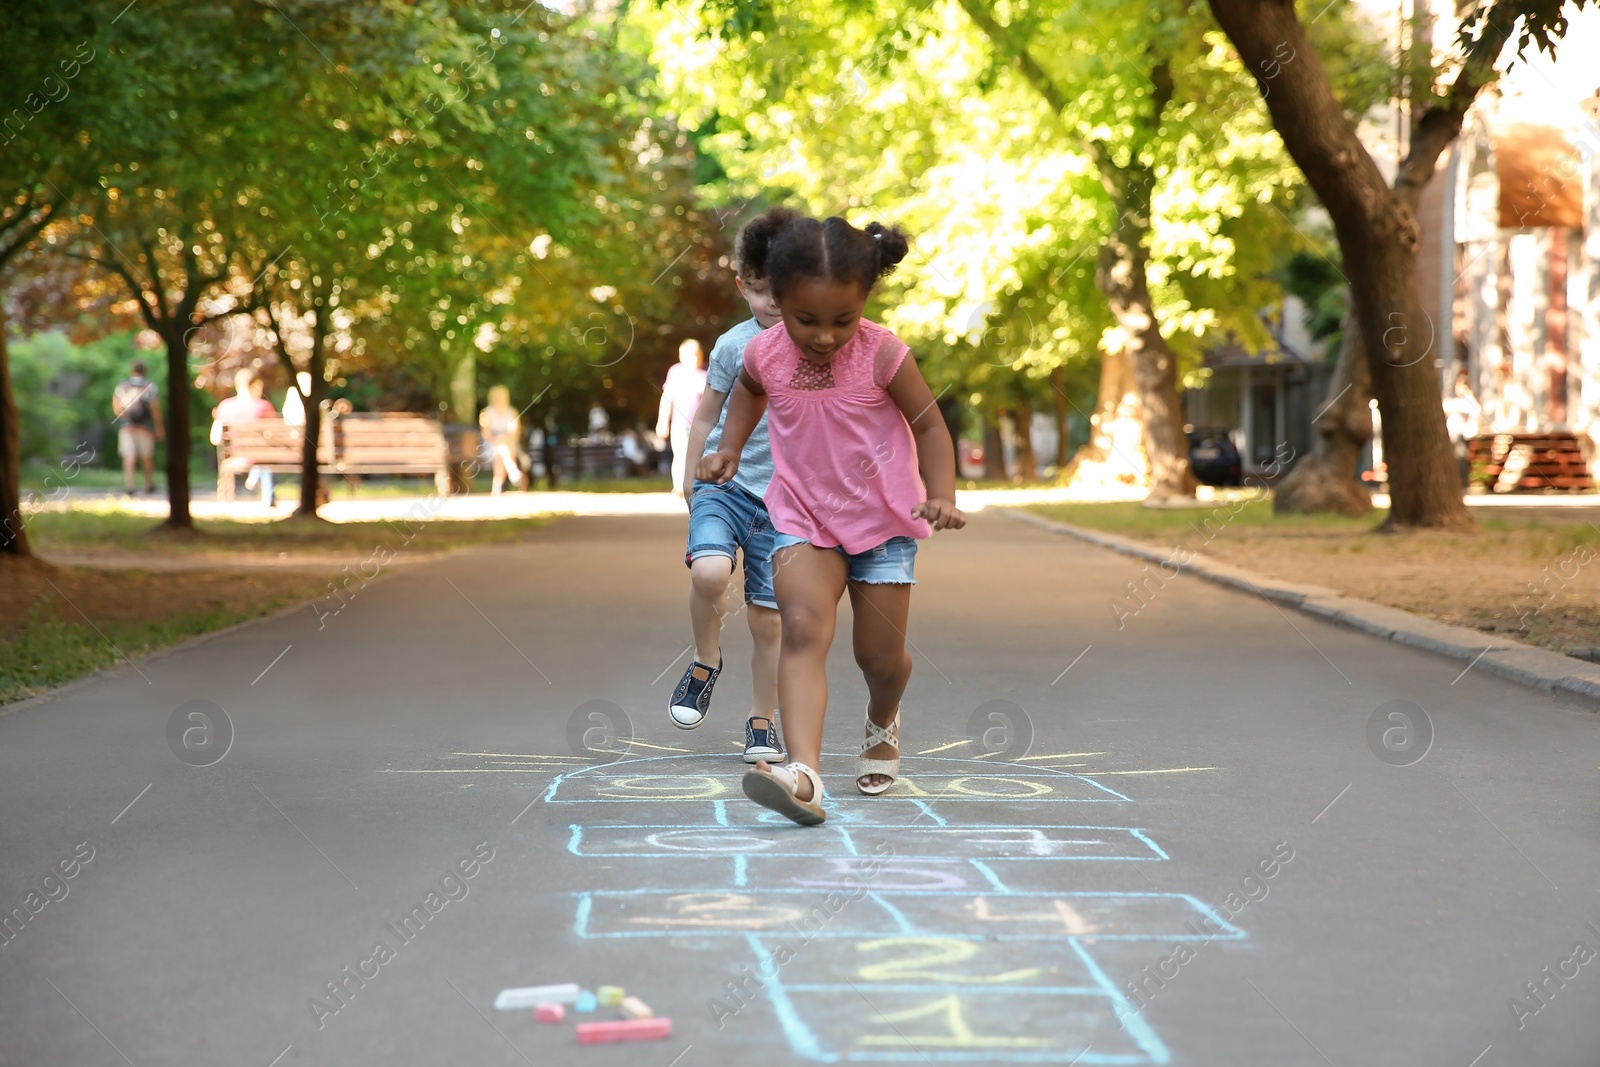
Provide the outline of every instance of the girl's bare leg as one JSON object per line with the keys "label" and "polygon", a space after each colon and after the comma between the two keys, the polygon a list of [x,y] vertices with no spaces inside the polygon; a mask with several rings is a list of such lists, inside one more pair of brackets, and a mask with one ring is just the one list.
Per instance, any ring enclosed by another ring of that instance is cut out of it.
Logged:
{"label": "girl's bare leg", "polygon": [[[790,759],[820,770],[820,752],[827,701],[826,658],[834,635],[838,602],[845,588],[848,574],[848,560],[836,551],[803,544],[780,550],[775,561],[774,578],[781,619],[781,649],[777,669],[777,693],[784,721],[784,735]],[[811,799],[810,783],[802,776],[798,783],[801,799]]]}
{"label": "girl's bare leg", "polygon": [[[855,657],[869,689],[868,717],[878,726],[887,729],[894,718],[912,671],[911,658],[905,647],[911,585],[850,582],[849,587],[854,615],[853,646]],[[892,759],[898,754],[888,743],[878,743],[863,754],[870,759]],[[866,785],[874,786],[887,782],[886,775],[868,774],[861,779]]]}

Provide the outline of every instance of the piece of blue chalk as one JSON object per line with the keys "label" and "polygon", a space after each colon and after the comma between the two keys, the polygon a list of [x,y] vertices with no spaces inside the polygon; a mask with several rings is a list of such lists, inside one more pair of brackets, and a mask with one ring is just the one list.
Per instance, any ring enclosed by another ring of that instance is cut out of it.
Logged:
{"label": "piece of blue chalk", "polygon": [[575,1011],[581,1013],[590,1013],[596,1010],[598,1001],[596,996],[593,992],[586,990],[581,990],[575,1003]]}

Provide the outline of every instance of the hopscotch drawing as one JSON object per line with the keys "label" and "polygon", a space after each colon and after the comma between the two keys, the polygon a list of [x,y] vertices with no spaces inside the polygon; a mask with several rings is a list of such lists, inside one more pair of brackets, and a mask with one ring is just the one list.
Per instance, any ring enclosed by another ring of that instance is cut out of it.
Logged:
{"label": "hopscotch drawing", "polygon": [[[958,758],[908,758],[906,775],[882,798],[834,802],[823,826],[802,829],[745,801],[734,773],[701,773],[706,757],[675,755],[630,760],[561,773],[541,798],[549,805],[571,805],[567,850],[575,857],[649,860],[649,886],[577,892],[573,931],[583,939],[713,937],[750,953],[743,994],[734,982],[709,1008],[717,1022],[758,998],[766,1000],[797,1056],[816,1062],[1167,1064],[1169,1049],[1094,959],[1094,946],[1106,941],[1181,939],[1202,922],[1228,940],[1246,936],[1194,896],[1159,892],[1068,892],[1075,865],[1168,862],[1160,843],[1125,818],[1135,802],[1122,793],[1070,771],[1002,766]],[[1005,823],[966,820],[962,808],[972,801],[1004,802]],[[1045,820],[1067,802],[1104,815],[1070,826]]]}

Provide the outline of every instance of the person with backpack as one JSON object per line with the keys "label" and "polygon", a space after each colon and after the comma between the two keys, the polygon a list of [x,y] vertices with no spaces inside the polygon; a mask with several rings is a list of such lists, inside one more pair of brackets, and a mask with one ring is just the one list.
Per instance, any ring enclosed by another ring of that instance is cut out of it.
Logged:
{"label": "person with backpack", "polygon": [[117,384],[113,391],[112,402],[118,434],[118,448],[123,464],[125,494],[131,497],[136,494],[134,476],[136,461],[143,466],[146,493],[154,494],[154,458],[155,442],[164,438],[159,393],[155,385],[147,376],[147,366],[141,359],[131,363],[131,375]]}

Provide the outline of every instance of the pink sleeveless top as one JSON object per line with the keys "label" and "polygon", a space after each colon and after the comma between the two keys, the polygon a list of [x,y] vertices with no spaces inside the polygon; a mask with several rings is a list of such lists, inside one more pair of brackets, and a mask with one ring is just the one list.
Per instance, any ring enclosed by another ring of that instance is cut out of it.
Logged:
{"label": "pink sleeveless top", "polygon": [[899,535],[922,539],[932,535],[928,523],[910,514],[925,499],[913,434],[886,387],[905,359],[908,347],[885,328],[863,319],[855,336],[824,365],[807,362],[781,323],[755,336],[744,351],[744,370],[768,395],[768,418],[774,474],[764,498],[774,527],[780,533],[803,537],[819,548],[841,547],[850,554],[865,552]]}

